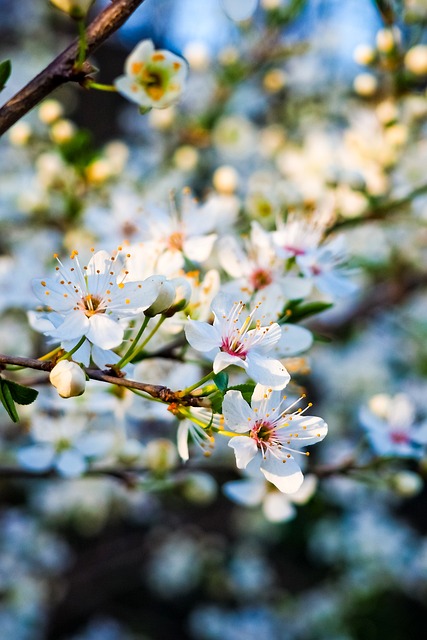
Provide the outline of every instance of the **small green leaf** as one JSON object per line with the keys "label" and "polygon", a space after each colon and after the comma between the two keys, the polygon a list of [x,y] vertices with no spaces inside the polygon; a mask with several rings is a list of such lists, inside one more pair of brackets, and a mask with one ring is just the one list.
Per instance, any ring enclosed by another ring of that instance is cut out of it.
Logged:
{"label": "small green leaf", "polygon": [[229,375],[222,371],[217,374],[214,375],[212,379],[217,387],[220,391],[225,392],[227,388],[228,384],[229,377],[227,376]]}
{"label": "small green leaf", "polygon": [[215,394],[209,396],[209,399],[211,403],[211,407],[213,412],[217,414],[221,414],[222,412],[222,405],[224,397],[223,393],[218,390]]}
{"label": "small green leaf", "polygon": [[253,382],[248,382],[250,383],[246,383],[229,387],[228,391],[229,390],[235,390],[240,391],[245,401],[249,404],[250,404],[255,387],[255,383]]}
{"label": "small green leaf", "polygon": [[304,304],[300,304],[290,309],[291,313],[285,314],[286,321],[291,323],[295,323],[310,316],[317,314],[328,309],[334,305],[332,303],[324,302],[318,301],[320,302],[312,302]]}
{"label": "small green leaf", "polygon": [[8,381],[4,379],[0,379],[0,400],[9,416],[14,423],[18,422],[19,418],[9,386]]}
{"label": "small green leaf", "polygon": [[11,393],[13,400],[20,405],[28,405],[34,402],[38,395],[38,391],[32,388],[21,385],[13,381],[8,380],[7,383]]}
{"label": "small green leaf", "polygon": [[0,90],[1,92],[4,88],[8,79],[10,78],[12,68],[10,60],[6,60],[0,63]]}

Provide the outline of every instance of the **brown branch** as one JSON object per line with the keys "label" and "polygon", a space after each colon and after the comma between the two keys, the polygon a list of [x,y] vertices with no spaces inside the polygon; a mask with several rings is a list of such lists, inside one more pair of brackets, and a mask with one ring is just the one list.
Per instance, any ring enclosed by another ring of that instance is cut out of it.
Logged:
{"label": "brown branch", "polygon": [[[78,40],[75,40],[41,72],[3,106],[0,110],[0,136],[55,89],[66,82],[82,82],[89,73],[93,72],[93,68],[89,63],[85,62],[80,69],[76,67],[79,45]],[[115,0],[110,4],[91,22],[86,31],[86,41],[87,45],[86,56],[91,54],[118,29],[122,26],[134,11],[141,5],[144,0]]]}
{"label": "brown branch", "polygon": [[[174,392],[167,387],[160,385],[155,385],[131,380],[115,375],[113,370],[105,371],[94,369],[84,369],[87,375],[91,379],[144,392],[154,398],[157,398],[168,404],[176,403],[177,405],[181,405],[197,407],[211,407],[208,399],[191,395],[180,396],[179,391]],[[0,365],[15,365],[20,367],[49,372],[53,367],[55,363],[51,361],[43,361],[36,359],[0,354]]]}

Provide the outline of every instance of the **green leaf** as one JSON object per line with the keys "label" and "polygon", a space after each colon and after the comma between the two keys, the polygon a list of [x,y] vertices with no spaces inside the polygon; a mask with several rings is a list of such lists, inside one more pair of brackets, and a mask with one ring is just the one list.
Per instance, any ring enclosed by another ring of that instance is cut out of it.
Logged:
{"label": "green leaf", "polygon": [[21,385],[13,381],[8,380],[7,383],[11,393],[13,400],[20,405],[28,405],[34,402],[38,395],[38,391],[32,388]]}
{"label": "green leaf", "polygon": [[229,375],[222,371],[217,374],[214,375],[212,379],[217,387],[220,391],[225,392],[227,388],[228,384],[229,377],[227,376]]}
{"label": "green leaf", "polygon": [[0,63],[0,91],[4,90],[5,85],[11,74],[12,66],[11,67],[11,62],[9,59]]}
{"label": "green leaf", "polygon": [[249,404],[250,404],[255,387],[255,383],[253,382],[248,382],[250,383],[246,383],[229,387],[228,391],[229,390],[235,390],[240,391],[245,401]]}
{"label": "green leaf", "polygon": [[216,392],[216,393],[209,396],[209,399],[211,403],[211,407],[213,412],[217,414],[221,414],[222,412],[222,405],[224,397],[224,394],[220,391]]}
{"label": "green leaf", "polygon": [[9,416],[14,423],[18,422],[19,418],[9,386],[8,381],[4,379],[0,379],[0,400]]}
{"label": "green leaf", "polygon": [[304,304],[299,304],[291,309],[287,308],[290,313],[284,315],[284,319],[288,322],[295,323],[310,316],[317,314],[330,308],[333,306],[333,303],[323,302],[319,301],[317,302],[312,302]]}

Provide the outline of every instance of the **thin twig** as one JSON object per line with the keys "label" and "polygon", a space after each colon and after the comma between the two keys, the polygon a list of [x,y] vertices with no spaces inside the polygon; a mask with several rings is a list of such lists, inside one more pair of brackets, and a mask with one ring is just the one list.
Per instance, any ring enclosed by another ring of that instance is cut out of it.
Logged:
{"label": "thin twig", "polygon": [[[81,83],[95,69],[87,62],[80,66],[76,64],[79,52],[79,39],[78,38],[0,109],[0,136],[55,89],[66,82],[76,82]],[[144,0],[115,0],[94,18],[86,30],[86,58],[91,54],[118,29],[122,26],[135,10],[141,5]]]}
{"label": "thin twig", "polygon": [[[198,397],[189,394],[181,397],[178,391],[174,392],[167,387],[160,385],[154,385],[147,383],[130,380],[124,377],[119,377],[115,375],[113,370],[105,371],[89,369],[84,369],[89,378],[91,379],[132,389],[136,389],[144,392],[155,398],[158,398],[168,404],[174,403],[181,405],[199,407],[209,407],[210,403],[206,398]],[[17,356],[12,356],[0,354],[0,365],[5,365],[9,364],[32,369],[49,372],[55,364],[51,361],[45,361]]]}

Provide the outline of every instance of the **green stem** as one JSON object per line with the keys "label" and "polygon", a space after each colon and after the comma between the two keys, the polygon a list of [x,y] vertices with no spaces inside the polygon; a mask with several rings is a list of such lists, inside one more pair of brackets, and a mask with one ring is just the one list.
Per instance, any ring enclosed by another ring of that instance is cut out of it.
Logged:
{"label": "green stem", "polygon": [[211,372],[199,380],[199,381],[183,390],[181,390],[179,394],[180,396],[184,396],[201,386],[206,382],[212,379],[212,378],[214,374],[212,370]]}
{"label": "green stem", "polygon": [[63,360],[68,359],[82,346],[86,339],[86,336],[83,336],[77,344],[68,352],[67,352],[57,360],[59,362]]}
{"label": "green stem", "polygon": [[56,347],[56,348],[42,356],[38,358],[38,360],[43,361],[49,360],[54,356],[61,350],[61,346]]}
{"label": "green stem", "polygon": [[140,352],[141,352],[158,330],[162,324],[166,320],[166,316],[162,315],[159,319],[157,323],[149,334],[146,338],[138,348],[132,351],[131,355],[127,357],[120,362],[122,367],[129,363],[132,358],[136,356]]}
{"label": "green stem", "polygon": [[115,86],[114,85],[110,85],[89,81],[85,83],[85,87],[91,89],[95,89],[103,91],[113,92],[117,92],[117,90]]}
{"label": "green stem", "polygon": [[77,61],[77,68],[81,68],[86,59],[87,43],[86,34],[85,19],[79,19],[78,21],[79,43]]}
{"label": "green stem", "polygon": [[117,364],[116,366],[120,368],[126,364],[127,364],[136,348],[137,344],[139,341],[143,333],[149,322],[149,318],[146,316],[138,332],[127,351],[125,353]]}

